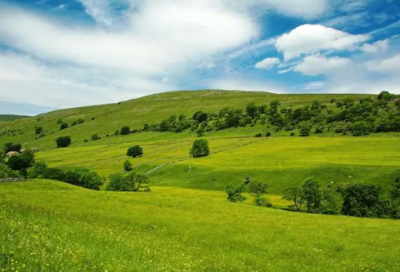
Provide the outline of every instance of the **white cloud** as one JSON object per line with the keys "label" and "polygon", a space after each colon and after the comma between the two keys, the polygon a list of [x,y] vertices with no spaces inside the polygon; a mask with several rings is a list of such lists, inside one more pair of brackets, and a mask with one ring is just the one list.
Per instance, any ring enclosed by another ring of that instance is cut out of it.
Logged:
{"label": "white cloud", "polygon": [[299,72],[305,75],[310,75],[314,76],[323,74],[328,75],[333,72],[337,71],[349,65],[351,61],[346,58],[335,57],[327,58],[322,56],[314,55],[305,57],[303,61],[295,67],[295,71]]}
{"label": "white cloud", "polygon": [[111,17],[112,17],[111,12],[109,8],[109,1],[107,0],[78,0],[85,8],[86,13],[92,17],[96,22],[109,26],[113,23]]}
{"label": "white cloud", "polygon": [[283,88],[275,84],[270,82],[257,79],[251,79],[247,78],[245,79],[240,77],[238,78],[222,78],[210,80],[206,83],[211,89],[232,90],[260,91],[276,93],[284,93]]}
{"label": "white cloud", "polygon": [[367,44],[369,43],[363,45],[361,49],[365,52],[372,53],[380,51],[384,51],[388,49],[389,45],[389,40],[381,40],[374,43],[370,44]]}
{"label": "white cloud", "polygon": [[255,64],[255,67],[259,69],[269,69],[280,63],[280,60],[277,58],[267,58]]}
{"label": "white cloud", "polygon": [[399,70],[400,64],[400,54],[399,54],[392,57],[382,60],[375,60],[366,62],[365,64],[368,70],[377,72],[388,73],[395,73],[400,74]]}
{"label": "white cloud", "polygon": [[283,35],[277,40],[276,45],[277,50],[283,53],[286,61],[304,55],[316,53],[322,50],[334,50],[338,51],[343,50],[350,50],[355,49],[357,45],[366,41],[369,39],[369,35],[354,35],[338,30],[320,25],[313,25],[307,24],[298,27],[288,33]]}

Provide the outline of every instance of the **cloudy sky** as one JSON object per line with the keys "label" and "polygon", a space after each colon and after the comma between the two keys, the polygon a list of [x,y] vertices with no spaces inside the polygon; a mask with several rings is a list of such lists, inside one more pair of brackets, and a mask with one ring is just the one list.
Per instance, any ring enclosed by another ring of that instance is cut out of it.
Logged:
{"label": "cloudy sky", "polygon": [[210,89],[258,90],[281,93],[379,93],[382,89],[400,94],[400,0],[36,0],[0,0],[0,113],[37,114],[51,109],[116,102],[159,92],[175,90]]}

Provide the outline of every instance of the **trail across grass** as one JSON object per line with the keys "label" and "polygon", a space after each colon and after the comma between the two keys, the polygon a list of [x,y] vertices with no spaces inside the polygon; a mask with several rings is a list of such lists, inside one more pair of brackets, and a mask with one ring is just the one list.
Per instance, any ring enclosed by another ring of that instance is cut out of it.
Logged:
{"label": "trail across grass", "polygon": [[226,201],[224,193],[163,187],[154,187],[152,193],[116,193],[91,191],[52,181],[34,181],[24,183],[0,184],[0,240],[1,268],[5,271],[199,271],[398,271],[400,267],[399,249],[400,239],[398,233],[400,222],[387,220],[362,219],[338,216],[309,215],[255,207],[251,203],[233,204]]}

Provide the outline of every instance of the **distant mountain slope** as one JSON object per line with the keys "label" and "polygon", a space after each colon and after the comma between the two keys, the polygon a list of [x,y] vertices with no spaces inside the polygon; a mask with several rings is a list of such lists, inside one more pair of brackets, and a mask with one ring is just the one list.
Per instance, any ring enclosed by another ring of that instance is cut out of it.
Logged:
{"label": "distant mountain slope", "polygon": [[[259,105],[269,103],[274,100],[279,100],[282,105],[297,107],[316,101],[327,103],[333,98],[337,100],[348,98],[356,98],[371,97],[371,95],[343,94],[277,94],[262,92],[228,91],[215,90],[204,90],[200,91],[182,91],[161,93],[118,103],[59,110],[47,113],[31,118],[27,118],[5,123],[0,123],[0,146],[7,142],[18,142],[26,146],[42,148],[55,148],[55,138],[67,135],[72,137],[74,145],[84,145],[84,139],[90,139],[91,135],[97,134],[103,138],[107,135],[112,135],[116,130],[120,130],[122,126],[127,125],[132,129],[141,129],[145,123],[150,125],[158,123],[172,115],[178,116],[182,114],[190,116],[197,111],[203,111],[211,113],[216,113],[224,107],[230,107],[244,109],[247,103],[253,102]],[[58,120],[69,124],[81,118],[85,123],[60,131]],[[35,132],[35,126],[41,126],[47,135],[39,140]],[[177,135],[176,137],[185,137]]]}
{"label": "distant mountain slope", "polygon": [[0,114],[0,121],[12,121],[24,118],[27,118],[31,116],[12,115],[4,114]]}

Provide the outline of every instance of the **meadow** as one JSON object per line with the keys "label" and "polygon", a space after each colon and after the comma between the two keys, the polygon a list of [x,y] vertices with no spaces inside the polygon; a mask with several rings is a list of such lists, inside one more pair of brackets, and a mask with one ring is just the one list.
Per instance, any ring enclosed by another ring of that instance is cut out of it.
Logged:
{"label": "meadow", "polygon": [[151,193],[119,193],[91,191],[58,182],[37,180],[31,182],[8,184],[0,184],[1,227],[0,232],[2,271],[294,271],[399,271],[400,259],[397,253],[400,239],[397,234],[400,225],[398,221],[304,214],[256,207],[250,203],[234,204],[227,202],[223,192],[160,187],[153,187]]}
{"label": "meadow", "polygon": [[[88,168],[95,171],[106,180],[111,174],[123,171],[123,163],[129,159],[135,173],[144,174],[149,177],[151,193],[120,193],[105,191],[106,183],[100,191],[93,191],[52,180],[31,180],[15,183],[0,183],[0,271],[238,271],[400,271],[399,242],[400,221],[300,213],[281,210],[293,204],[282,199],[282,193],[287,187],[299,186],[307,177],[314,177],[323,188],[357,182],[380,185],[385,196],[393,182],[400,174],[400,133],[373,133],[365,137],[353,137],[326,130],[321,134],[312,133],[310,137],[289,136],[290,131],[281,130],[266,138],[266,126],[259,123],[249,126],[208,132],[201,138],[208,140],[211,152],[206,158],[191,158],[188,151],[197,137],[196,133],[186,130],[181,133],[165,132],[143,132],[126,135],[114,135],[115,131],[126,125],[133,129],[143,128],[144,124],[153,125],[170,116],[184,114],[188,116],[199,110],[215,113],[224,107],[243,108],[249,102],[261,104],[279,100],[284,107],[302,107],[316,101],[323,103],[328,110],[337,108],[331,101],[349,98],[361,99],[372,95],[279,95],[270,93],[208,90],[164,93],[119,103],[55,111],[38,116],[0,123],[0,145],[10,142],[21,143],[24,149],[36,147],[35,160],[62,169]],[[230,183],[239,184],[246,178],[268,184],[268,197],[273,205],[273,209],[254,206],[252,195],[246,194],[247,200],[243,203],[230,203],[224,190]],[[72,136],[72,145],[66,148],[56,148],[55,139],[61,136]],[[126,154],[128,148],[140,144],[145,154],[137,158],[129,158]],[[61,131],[59,119],[70,124],[81,117],[85,122]],[[37,126],[42,127],[46,133],[44,137],[39,137],[34,133]],[[95,141],[89,140],[94,133],[102,138]],[[263,133],[262,137],[254,137],[259,133]]]}

